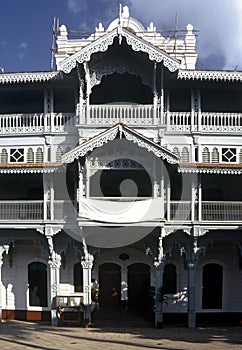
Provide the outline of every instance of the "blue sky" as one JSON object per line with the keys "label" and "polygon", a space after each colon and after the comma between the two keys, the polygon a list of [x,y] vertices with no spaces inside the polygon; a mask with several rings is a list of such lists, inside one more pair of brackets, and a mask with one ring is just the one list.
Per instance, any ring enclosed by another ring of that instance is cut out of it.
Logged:
{"label": "blue sky", "polygon": [[[0,18],[0,67],[4,67],[5,72],[45,70],[50,70],[51,56],[52,32],[51,28],[54,17],[58,17],[61,24],[65,24],[69,30],[93,31],[100,21],[106,27],[118,14],[118,5],[121,0],[0,0],[1,5]],[[227,69],[231,70],[235,69],[242,70],[242,0],[205,0],[201,1],[187,0],[123,0],[121,4],[129,6],[131,16],[137,18],[146,27],[152,20],[158,29],[174,29],[176,13],[178,18],[178,29],[184,29],[189,22],[194,25],[195,29],[199,30],[197,42],[199,57],[198,68]]]}

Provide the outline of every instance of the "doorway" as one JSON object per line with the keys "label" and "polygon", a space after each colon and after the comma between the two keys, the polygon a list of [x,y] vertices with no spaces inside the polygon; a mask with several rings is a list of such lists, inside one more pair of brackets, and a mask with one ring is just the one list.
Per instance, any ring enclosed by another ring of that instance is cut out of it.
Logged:
{"label": "doorway", "polygon": [[99,297],[100,307],[106,309],[110,308],[111,309],[116,309],[120,308],[120,298],[121,276],[121,266],[117,264],[113,263],[104,263],[99,266]]}
{"label": "doorway", "polygon": [[134,263],[128,267],[128,308],[135,311],[144,312],[146,304],[146,300],[150,290],[150,268],[147,264],[141,263]]}
{"label": "doorway", "polygon": [[221,265],[214,263],[210,263],[206,265],[205,265],[203,269],[203,283],[202,304],[202,308],[205,309],[221,309],[222,307],[222,298],[223,276],[223,268]]}

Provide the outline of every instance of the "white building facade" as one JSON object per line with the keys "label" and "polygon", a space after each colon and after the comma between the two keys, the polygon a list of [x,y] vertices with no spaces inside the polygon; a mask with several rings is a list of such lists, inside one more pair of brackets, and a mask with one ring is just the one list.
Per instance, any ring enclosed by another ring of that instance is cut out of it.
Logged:
{"label": "white building facade", "polygon": [[[125,6],[118,17],[105,30],[101,23],[89,38],[72,38],[64,25],[59,28],[55,51],[56,71],[0,74],[0,243],[0,319],[49,320],[54,326],[59,320],[56,296],[83,296],[87,316],[91,322],[94,286],[99,286],[99,308],[142,310],[145,316],[154,307],[154,322],[157,327],[164,321],[185,322],[189,327],[208,322],[223,322],[238,323],[242,315],[242,237],[241,233],[242,205],[241,173],[242,169],[242,82],[242,72],[196,70],[196,38],[192,25],[188,24],[183,38],[164,38],[151,23],[147,29],[129,14],[129,9]],[[149,305],[148,298],[153,292],[155,305]],[[118,294],[115,302],[110,298],[114,289]]]}

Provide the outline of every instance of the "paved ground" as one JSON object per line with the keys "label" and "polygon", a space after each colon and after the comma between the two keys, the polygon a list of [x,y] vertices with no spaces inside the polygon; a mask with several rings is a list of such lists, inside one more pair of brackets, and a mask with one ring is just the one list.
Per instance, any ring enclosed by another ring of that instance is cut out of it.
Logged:
{"label": "paved ground", "polygon": [[109,326],[84,329],[80,327],[72,327],[68,326],[62,327],[53,327],[49,325],[30,322],[10,321],[0,324],[0,350],[24,350],[36,349],[43,350],[49,349],[54,350],[72,350],[76,349],[83,350],[140,350],[145,349],[182,350],[186,349],[197,350],[213,350],[242,349],[242,327],[220,328],[216,327],[204,328],[200,328],[193,330],[182,327],[167,326],[162,329],[155,329],[152,327],[113,327]]}

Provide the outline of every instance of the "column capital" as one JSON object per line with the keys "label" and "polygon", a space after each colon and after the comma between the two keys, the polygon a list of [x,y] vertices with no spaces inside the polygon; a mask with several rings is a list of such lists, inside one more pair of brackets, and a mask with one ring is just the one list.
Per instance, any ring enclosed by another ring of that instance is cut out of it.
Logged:
{"label": "column capital", "polygon": [[82,259],[81,264],[83,269],[92,269],[94,257],[90,254],[88,254],[90,253],[86,254],[84,258]]}
{"label": "column capital", "polygon": [[59,269],[61,266],[61,256],[59,254],[55,253],[53,253],[51,257],[48,262],[48,263],[50,267],[50,268]]}

